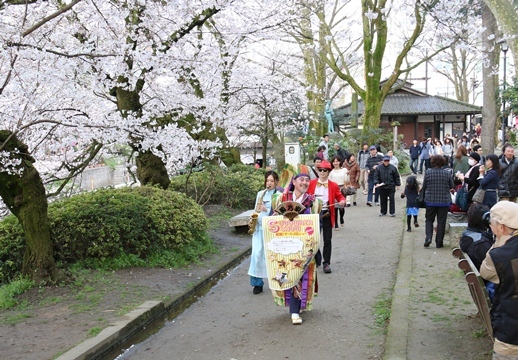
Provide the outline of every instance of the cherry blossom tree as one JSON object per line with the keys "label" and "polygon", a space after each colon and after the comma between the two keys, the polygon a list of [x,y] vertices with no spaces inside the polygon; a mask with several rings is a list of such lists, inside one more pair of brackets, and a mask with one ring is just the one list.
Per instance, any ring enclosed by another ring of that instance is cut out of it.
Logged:
{"label": "cherry blossom tree", "polygon": [[[270,66],[266,67],[266,63],[259,64],[251,62],[241,63],[242,66],[246,65],[248,77],[235,77],[231,84],[231,88],[235,95],[230,103],[235,109],[233,119],[237,120],[233,138],[258,139],[262,147],[263,168],[266,166],[267,152],[269,141],[272,145],[278,168],[284,168],[284,135],[291,131],[301,130],[307,121],[307,101],[305,97],[305,86],[298,80],[286,75],[288,70],[282,65],[288,63],[280,56],[275,60],[271,60]],[[239,123],[245,117],[247,121]]]}
{"label": "cherry blossom tree", "polygon": [[[82,171],[106,145],[129,144],[137,155],[137,174],[142,183],[154,183],[166,188],[169,182],[168,174],[199,156],[214,157],[226,140],[225,119],[228,115],[228,82],[233,76],[229,63],[238,52],[229,42],[226,53],[221,45],[230,37],[215,36],[216,23],[239,38],[247,37],[250,32],[274,26],[284,17],[294,16],[290,8],[266,6],[267,1],[250,4],[246,1],[214,0],[180,0],[172,2],[75,0],[66,2],[56,1],[5,1],[0,3],[0,43],[0,178],[0,195],[11,212],[18,217],[28,239],[23,272],[38,280],[56,280],[58,276],[53,259],[46,209],[47,204],[45,184],[54,180],[68,180]],[[217,134],[210,138],[203,134]]]}

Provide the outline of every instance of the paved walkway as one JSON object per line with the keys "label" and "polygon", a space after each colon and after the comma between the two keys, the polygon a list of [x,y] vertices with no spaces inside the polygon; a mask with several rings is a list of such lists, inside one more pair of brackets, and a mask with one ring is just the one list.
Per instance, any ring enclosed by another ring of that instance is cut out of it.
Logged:
{"label": "paved walkway", "polygon": [[[135,346],[119,359],[170,359],[173,353],[175,359],[279,359],[283,358],[370,359],[414,359],[418,360],[463,359],[490,359],[490,341],[484,336],[482,321],[470,316],[476,312],[467,287],[446,240],[444,249],[423,248],[424,234],[424,209],[419,216],[421,226],[407,234],[404,211],[405,201],[396,196],[397,217],[378,218],[379,207],[366,207],[365,196],[359,193],[356,207],[347,209],[347,223],[345,228],[333,233],[333,273],[329,275],[319,272],[320,296],[316,299],[314,311],[302,314],[305,323],[298,327],[291,325],[287,309],[276,307],[267,289],[262,295],[252,295],[247,273],[248,259],[235,269],[206,295],[150,338]],[[392,298],[390,321],[386,334],[377,327],[374,308],[385,298]]]}

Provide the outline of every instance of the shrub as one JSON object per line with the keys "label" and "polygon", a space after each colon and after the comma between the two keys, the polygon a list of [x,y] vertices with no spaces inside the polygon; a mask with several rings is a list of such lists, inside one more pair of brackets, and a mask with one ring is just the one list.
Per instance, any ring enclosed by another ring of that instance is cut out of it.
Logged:
{"label": "shrub", "polygon": [[23,263],[23,258],[25,246],[25,238],[22,228],[17,219],[17,218],[12,215],[0,221],[0,283],[1,283],[13,280],[21,271]]}
{"label": "shrub", "polygon": [[180,251],[191,242],[203,237],[207,228],[207,221],[201,208],[190,199],[179,193],[145,186],[136,188],[108,189],[79,195],[49,208],[49,217],[51,221],[52,236],[57,245],[59,258],[66,261],[75,261],[87,258],[108,258],[123,252],[144,258],[150,250],[167,249]]}
{"label": "shrub", "polygon": [[[208,223],[202,208],[183,194],[150,187],[135,187],[137,188],[108,189],[85,193],[50,204],[48,212],[50,225],[55,248],[55,259],[64,263],[83,261],[87,264],[108,264],[112,259],[120,258],[121,254],[130,255],[139,259],[145,259],[152,254],[169,251],[191,255],[193,249],[207,249],[211,242],[206,233]],[[23,254],[25,243],[21,227],[14,216],[10,216],[0,222],[0,282],[11,280],[21,271]],[[135,262],[127,262],[128,266],[140,264]],[[114,266],[119,269],[124,266]]]}
{"label": "shrub", "polygon": [[228,168],[224,168],[217,166],[207,166],[204,171],[187,174],[179,175],[172,178],[169,189],[184,193],[201,205],[214,204],[229,206],[234,208],[243,209],[251,209],[255,204],[256,193],[264,187],[264,171],[256,169],[252,166],[240,165],[235,165]]}

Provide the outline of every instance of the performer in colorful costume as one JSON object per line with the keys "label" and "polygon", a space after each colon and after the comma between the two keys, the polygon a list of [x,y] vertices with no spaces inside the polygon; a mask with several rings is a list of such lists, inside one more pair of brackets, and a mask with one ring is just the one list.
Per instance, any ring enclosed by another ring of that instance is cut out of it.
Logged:
{"label": "performer in colorful costume", "polygon": [[[263,278],[267,278],[267,272],[265,260],[265,255],[263,243],[263,239],[262,218],[269,215],[271,211],[271,196],[280,191],[277,187],[279,180],[278,174],[274,171],[267,171],[265,174],[265,181],[264,183],[265,189],[258,192],[256,197],[255,212],[258,213],[257,223],[252,238],[252,251],[250,259],[250,265],[248,273],[250,276],[250,283],[253,287],[253,294],[260,294],[263,290],[264,283]],[[282,193],[282,188],[280,190]]]}
{"label": "performer in colorful costume", "polygon": [[[272,290],[275,302],[278,306],[289,306],[293,325],[297,325],[302,323],[302,319],[299,315],[301,311],[312,309],[313,301],[313,297],[317,294],[318,288],[316,269],[316,265],[314,257],[315,253],[311,252],[306,255],[305,270],[298,284],[290,289],[284,290]],[[277,193],[272,196],[272,212],[282,203],[286,201],[294,201],[301,204],[306,208],[301,214],[320,214],[322,203],[312,195],[307,194],[310,178],[308,172],[300,173],[294,175],[289,186],[286,185],[284,193]]]}

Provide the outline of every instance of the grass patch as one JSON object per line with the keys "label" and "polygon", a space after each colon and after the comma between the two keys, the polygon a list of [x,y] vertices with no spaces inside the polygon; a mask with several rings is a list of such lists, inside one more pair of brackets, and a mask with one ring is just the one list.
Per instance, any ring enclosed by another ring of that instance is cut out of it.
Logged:
{"label": "grass patch", "polygon": [[94,337],[98,335],[102,330],[102,328],[98,327],[95,327],[91,328],[88,332],[88,336],[90,337]]}
{"label": "grass patch", "polygon": [[434,322],[448,322],[450,319],[451,318],[445,315],[440,315],[436,314],[431,316],[431,320]]}
{"label": "grass patch", "polygon": [[429,291],[426,298],[421,301],[426,302],[432,303],[438,305],[445,305],[446,303],[445,297],[436,290],[433,290]]}
{"label": "grass patch", "polygon": [[33,316],[33,315],[29,313],[21,313],[19,314],[18,314],[6,317],[6,318],[4,321],[5,324],[13,325],[19,323],[28,318],[34,317]]}
{"label": "grass patch", "polygon": [[386,331],[390,317],[391,313],[391,303],[392,299],[385,294],[381,294],[376,301],[375,305],[374,303],[373,313],[375,317],[375,323],[378,328],[382,328],[384,332]]}
{"label": "grass patch", "polygon": [[487,335],[486,330],[483,328],[474,332],[472,336],[474,337],[472,338],[478,339],[485,338]]}
{"label": "grass patch", "polygon": [[63,299],[62,297],[58,297],[54,296],[45,299],[39,302],[39,305],[45,306],[46,305],[53,305],[58,303],[62,301]]}
{"label": "grass patch", "polygon": [[15,280],[7,284],[0,287],[0,310],[4,310],[12,308],[18,305],[20,303],[16,297],[34,286],[34,282],[28,279],[20,278],[22,279]]}

